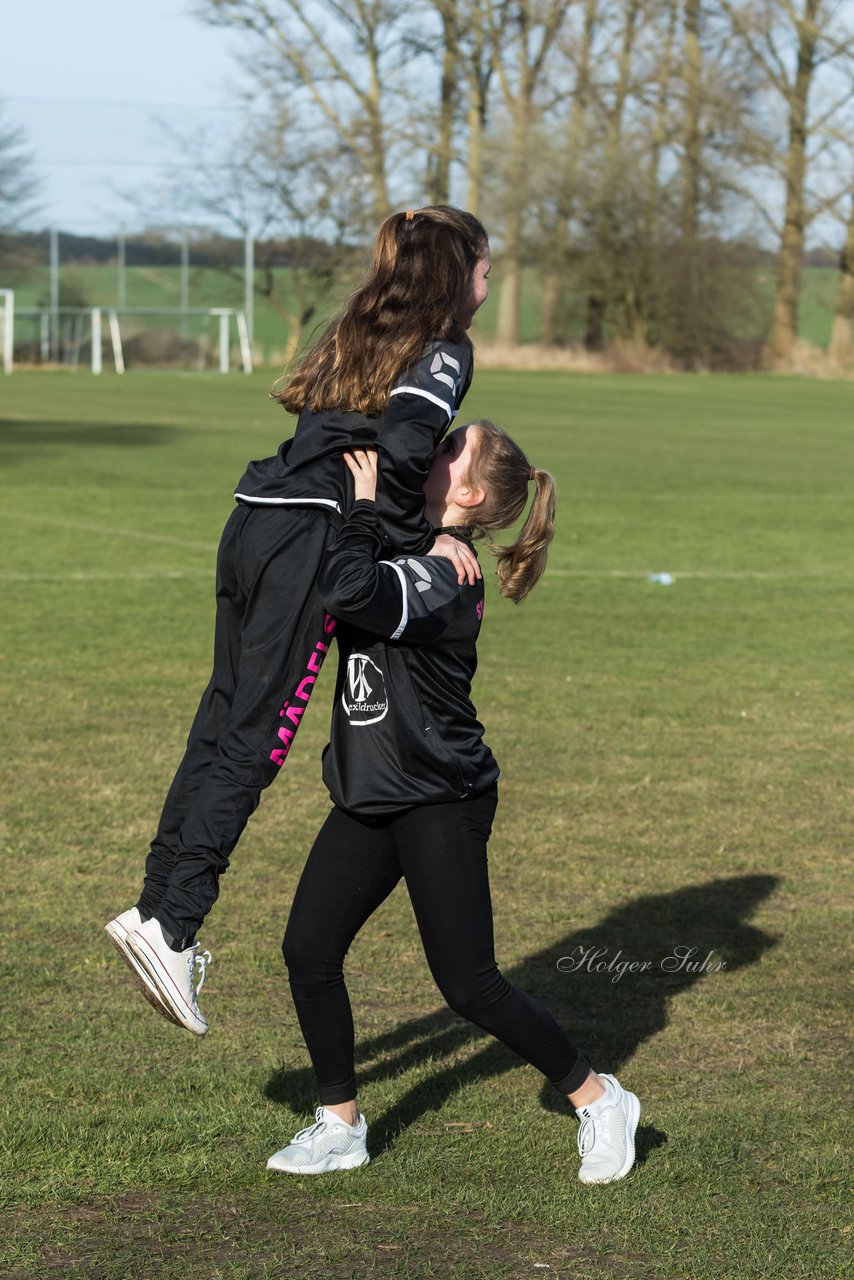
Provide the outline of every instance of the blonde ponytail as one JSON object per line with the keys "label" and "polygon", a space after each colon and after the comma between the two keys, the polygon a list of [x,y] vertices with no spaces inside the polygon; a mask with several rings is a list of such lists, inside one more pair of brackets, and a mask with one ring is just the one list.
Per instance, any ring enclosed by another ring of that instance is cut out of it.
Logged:
{"label": "blonde ponytail", "polygon": [[545,571],[549,546],[553,538],[556,502],[556,485],[550,473],[530,465],[522,450],[503,430],[487,420],[479,420],[471,424],[479,431],[467,479],[473,488],[480,488],[484,494],[482,502],[470,511],[470,524],[475,534],[486,535],[508,528],[519,518],[528,501],[531,482],[536,485],[531,509],[516,539],[509,545],[489,543],[489,549],[496,558],[501,594],[520,604]]}
{"label": "blonde ponytail", "polygon": [[534,480],[537,486],[529,514],[516,540],[509,546],[490,545],[497,559],[497,570],[501,593],[517,603],[521,603],[545,571],[549,545],[553,538],[556,501],[556,487],[552,476],[546,471],[534,468]]}

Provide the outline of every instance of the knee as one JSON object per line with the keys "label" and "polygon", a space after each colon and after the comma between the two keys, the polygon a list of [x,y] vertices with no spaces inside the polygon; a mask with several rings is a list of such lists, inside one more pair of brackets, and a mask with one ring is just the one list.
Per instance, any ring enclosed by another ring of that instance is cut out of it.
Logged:
{"label": "knee", "polygon": [[507,987],[506,981],[495,967],[490,971],[483,973],[455,973],[444,978],[439,983],[440,991],[449,1006],[454,1012],[470,1021],[477,1023],[487,1016],[491,1008],[504,994]]}
{"label": "knee", "polygon": [[263,748],[243,734],[230,730],[223,735],[218,744],[218,767],[222,775],[233,788],[242,791],[259,793],[268,787],[280,773],[285,756],[279,751]]}
{"label": "knee", "polygon": [[309,937],[289,924],[285,933],[282,944],[282,954],[288,974],[292,977],[313,972],[316,967],[317,960]]}
{"label": "knee", "polygon": [[311,932],[289,922],[282,944],[283,959],[291,982],[310,983],[327,983],[343,971],[341,962],[328,958],[328,940],[325,942]]}

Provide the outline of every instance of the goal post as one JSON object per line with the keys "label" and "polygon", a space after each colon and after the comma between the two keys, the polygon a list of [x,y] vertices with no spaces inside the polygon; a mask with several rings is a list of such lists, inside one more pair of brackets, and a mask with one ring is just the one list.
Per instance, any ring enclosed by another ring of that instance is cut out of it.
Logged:
{"label": "goal post", "polygon": [[0,289],[0,299],[2,303],[0,310],[0,328],[2,328],[2,357],[4,374],[11,374],[13,370],[14,356],[14,291],[9,289]]}
{"label": "goal post", "polygon": [[201,371],[215,369],[227,374],[236,368],[247,374],[252,372],[252,349],[246,313],[240,309],[225,307],[136,308],[95,305],[74,308],[60,307],[55,314],[44,308],[15,308],[13,291],[0,288],[0,335],[5,373],[12,372],[17,322],[18,328],[17,364],[46,364],[55,352],[56,363],[76,369],[87,365],[93,375],[101,375],[111,347],[114,372],[122,375],[126,368],[172,368]]}

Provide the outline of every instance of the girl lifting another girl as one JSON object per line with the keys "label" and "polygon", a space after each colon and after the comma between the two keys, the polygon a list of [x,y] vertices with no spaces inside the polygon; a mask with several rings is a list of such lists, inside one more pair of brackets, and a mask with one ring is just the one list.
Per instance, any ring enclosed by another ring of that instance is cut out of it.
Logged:
{"label": "girl lifting another girl", "polygon": [[[461,583],[449,562],[415,557],[384,560],[374,453],[358,451],[346,460],[355,478],[355,505],[329,550],[319,583],[321,597],[338,622],[339,668],[330,742],[324,757],[324,778],[335,804],[312,848],[296,892],[283,944],[293,999],[317,1079],[320,1102],[314,1123],[268,1160],[268,1169],[308,1175],[367,1164],[367,1124],[357,1109],[353,1021],[343,973],[344,956],[362,926],[404,877],[432,976],[452,1009],[498,1038],[542,1072],[567,1097],[579,1115],[580,1180],[589,1184],[622,1179],[632,1168],[640,1102],[611,1075],[598,1075],[540,1002],[508,983],[496,967],[486,849],[497,801],[498,770],[469,697],[484,599],[483,580]],[[509,527],[526,507],[530,482],[536,485],[532,507],[516,543],[496,549],[502,594],[521,602],[543,572],[553,531],[554,485],[548,473],[531,467],[519,448],[496,426],[481,420],[450,434],[434,455],[425,486],[428,519],[461,538]]]}
{"label": "girl lifting another girl", "polygon": [[376,497],[377,526],[387,554],[445,556],[454,578],[475,580],[477,559],[456,538],[436,536],[425,518],[423,487],[428,459],[455,416],[472,378],[472,348],[466,331],[488,292],[489,250],[485,230],[473,215],[444,205],[392,215],[379,228],[367,277],[275,396],[288,411],[299,414],[296,432],[272,458],[250,464],[234,491],[237,505],[225,528],[218,552],[213,672],[190,731],[186,751],[171,786],[146,863],[144,884],[138,903],[105,926],[147,999],[168,1019],[201,1036],[209,1029],[196,1001],[210,953],[200,954],[195,935],[217,898],[219,879],[263,789],[273,781],[289,752],[337,624],[318,596],[316,581],[327,546],[353,501],[353,484],[341,452],[357,446],[377,449],[384,473]]}

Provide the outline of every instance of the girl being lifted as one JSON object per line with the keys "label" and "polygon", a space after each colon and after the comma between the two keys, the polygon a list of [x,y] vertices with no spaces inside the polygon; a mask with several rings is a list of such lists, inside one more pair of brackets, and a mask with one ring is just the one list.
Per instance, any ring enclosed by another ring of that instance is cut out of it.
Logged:
{"label": "girl being lifted", "polygon": [[139,903],[109,922],[105,928],[148,999],[165,1017],[201,1036],[209,1029],[196,1000],[209,954],[200,955],[195,935],[217,897],[219,879],[263,789],[272,782],[288,754],[336,626],[317,593],[316,581],[327,547],[353,500],[353,484],[341,451],[355,447],[374,447],[382,458],[383,478],[377,494],[377,525],[387,554],[447,556],[456,578],[473,580],[479,571],[470,549],[451,537],[436,537],[425,517],[423,488],[429,457],[454,418],[472,379],[472,349],[466,331],[488,292],[489,250],[485,230],[473,215],[444,205],[392,215],[378,229],[370,271],[340,313],[275,396],[288,411],[300,414],[295,435],[271,458],[251,463],[234,492],[238,503],[224,530],[218,555],[213,673],[202,699],[148,855]]}

